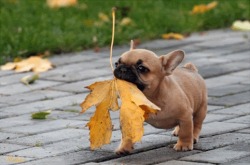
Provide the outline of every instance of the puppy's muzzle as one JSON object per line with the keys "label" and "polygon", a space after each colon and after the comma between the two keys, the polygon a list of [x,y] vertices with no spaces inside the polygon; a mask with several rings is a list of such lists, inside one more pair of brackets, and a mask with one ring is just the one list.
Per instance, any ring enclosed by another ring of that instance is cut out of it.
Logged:
{"label": "puppy's muzzle", "polygon": [[119,66],[114,70],[114,74],[116,78],[128,81],[132,83],[135,83],[137,79],[136,75],[133,72],[130,67],[129,67],[125,65],[121,65]]}
{"label": "puppy's muzzle", "polygon": [[143,83],[140,82],[137,76],[132,69],[132,68],[123,64],[119,65],[114,71],[114,76],[119,79],[120,79],[133,83],[142,91],[143,91],[145,87]]}

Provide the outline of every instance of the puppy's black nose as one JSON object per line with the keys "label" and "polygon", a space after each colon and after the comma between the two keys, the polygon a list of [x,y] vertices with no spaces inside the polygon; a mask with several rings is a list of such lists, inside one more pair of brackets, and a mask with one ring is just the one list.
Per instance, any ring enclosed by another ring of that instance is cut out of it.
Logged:
{"label": "puppy's black nose", "polygon": [[122,68],[121,66],[120,71],[123,73],[127,72],[127,68],[123,67]]}

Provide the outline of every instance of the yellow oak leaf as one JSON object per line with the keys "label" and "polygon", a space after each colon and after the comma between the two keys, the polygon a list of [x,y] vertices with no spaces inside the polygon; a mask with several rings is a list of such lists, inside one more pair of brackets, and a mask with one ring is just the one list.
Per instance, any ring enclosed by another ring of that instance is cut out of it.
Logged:
{"label": "yellow oak leaf", "polygon": [[164,39],[173,39],[180,40],[184,39],[184,36],[182,34],[174,33],[166,33],[168,34],[163,34],[162,37]]}
{"label": "yellow oak leaf", "polygon": [[[144,95],[134,84],[121,80],[114,78],[115,79],[98,82],[86,87],[92,91],[84,100],[81,105],[83,114],[88,108],[94,105],[96,106],[96,110],[93,116],[87,125],[90,130],[90,137],[91,149],[95,149],[101,147],[102,145],[110,143],[110,140],[112,132],[112,124],[109,112],[110,109],[114,111],[120,109],[120,123],[122,135],[122,138],[131,140],[132,142],[136,142],[140,141],[143,135],[144,131],[143,127],[143,123],[150,113],[156,113],[160,108],[154,104],[149,101]],[[121,100],[121,105],[119,108],[118,101],[118,96]]]}
{"label": "yellow oak leaf", "polygon": [[195,5],[193,8],[191,13],[194,14],[199,14],[204,13],[214,8],[218,5],[218,2],[216,1],[214,1],[206,5],[205,4]]}
{"label": "yellow oak leaf", "polygon": [[1,70],[15,70],[17,72],[24,72],[31,71],[39,73],[40,72],[44,72],[50,69],[52,69],[52,64],[49,60],[41,58],[42,57],[37,56],[33,56],[31,57],[18,62],[8,63],[2,66],[1,65]]}

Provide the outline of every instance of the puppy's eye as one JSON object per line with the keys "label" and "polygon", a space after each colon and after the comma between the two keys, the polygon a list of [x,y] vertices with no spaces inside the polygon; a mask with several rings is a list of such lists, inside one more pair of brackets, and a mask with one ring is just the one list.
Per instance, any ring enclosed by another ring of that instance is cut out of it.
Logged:
{"label": "puppy's eye", "polygon": [[143,73],[145,73],[149,71],[150,70],[145,67],[141,65],[140,64],[137,68],[138,72]]}
{"label": "puppy's eye", "polygon": [[115,67],[118,67],[118,64],[120,63],[116,62],[115,63]]}

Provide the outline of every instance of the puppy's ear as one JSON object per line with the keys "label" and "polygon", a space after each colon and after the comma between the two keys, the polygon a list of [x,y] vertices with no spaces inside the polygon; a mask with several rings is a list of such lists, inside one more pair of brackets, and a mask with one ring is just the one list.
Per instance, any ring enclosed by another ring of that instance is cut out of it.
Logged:
{"label": "puppy's ear", "polygon": [[167,75],[168,75],[172,74],[173,70],[181,63],[184,57],[185,52],[181,50],[178,50],[171,52],[166,55],[160,56],[160,58],[159,58],[162,64],[162,71]]}

